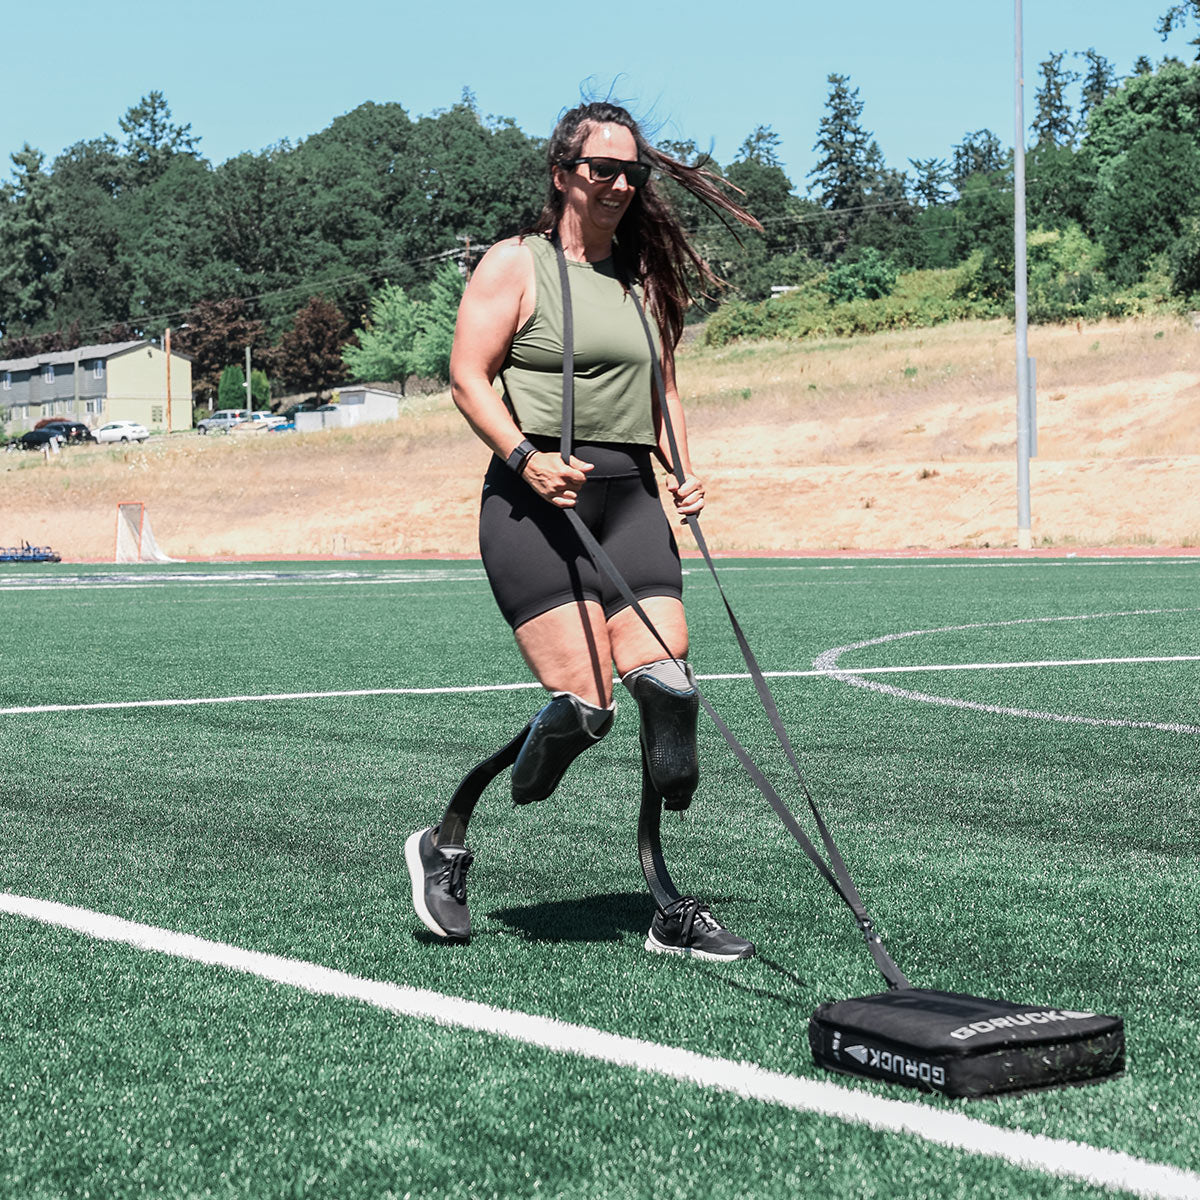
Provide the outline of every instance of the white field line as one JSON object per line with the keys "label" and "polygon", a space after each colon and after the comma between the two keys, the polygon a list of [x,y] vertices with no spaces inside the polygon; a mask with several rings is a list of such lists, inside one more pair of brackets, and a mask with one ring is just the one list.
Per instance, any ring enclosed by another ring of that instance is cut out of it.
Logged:
{"label": "white field line", "polygon": [[[1193,608],[1138,610],[974,623],[890,634],[827,650],[814,659],[814,668],[844,684],[919,702],[1009,716],[1099,727],[1149,729],[1173,733],[1200,734],[1200,725],[1115,718],[1097,718],[981,703],[904,689],[862,678],[875,669],[838,667],[839,659],[848,652],[900,640],[928,635],[1024,625],[1198,612]],[[1169,658],[1095,660],[1113,662],[1192,661],[1198,656],[1173,656]]]}
{"label": "white field line", "polygon": [[[382,696],[465,694],[538,689],[541,685],[534,682],[431,687],[388,688],[235,695],[220,697],[180,698],[24,706],[0,708],[0,715],[27,715],[45,713],[243,703]],[[852,676],[889,673],[943,672],[1161,663],[1200,661],[1200,655],[1176,655],[1109,658],[952,664],[927,664],[855,668],[851,671],[835,666],[818,669],[762,672],[767,678],[799,678],[830,677],[848,683]],[[702,681],[745,680],[751,678],[747,672],[700,674],[696,677]]]}
{"label": "white field line", "polygon": [[[486,578],[481,566],[452,567],[383,571],[364,569],[322,572],[297,570],[209,572],[166,571],[85,575],[34,575],[20,579],[0,575],[0,591],[136,588],[157,588],[180,584],[279,586],[437,582],[480,582]],[[721,573],[810,572],[814,573],[913,570],[968,570],[1088,567],[1187,565],[1200,566],[1200,555],[1159,556],[1147,558],[1102,557],[1078,558],[1070,554],[1061,559],[1032,558],[1028,559],[1001,558],[942,561],[928,561],[919,557],[901,557],[882,562],[812,562],[783,555],[746,565],[718,562]],[[699,573],[685,566],[684,574]]]}
{"label": "white field line", "polygon": [[161,589],[182,585],[195,585],[206,589],[224,586],[255,587],[300,587],[472,582],[486,582],[486,576],[482,568],[457,572],[434,570],[426,572],[396,572],[374,575],[349,576],[337,574],[251,575],[244,574],[212,575],[165,574],[157,578],[72,576],[38,583],[0,580],[0,593],[30,591],[111,590]]}
{"label": "white field line", "polygon": [[402,1016],[428,1020],[447,1027],[479,1031],[545,1049],[671,1078],[765,1103],[863,1125],[884,1132],[906,1134],[964,1152],[999,1159],[1016,1166],[1147,1197],[1200,1200],[1200,1175],[1112,1150],[1001,1128],[955,1113],[853,1091],[823,1080],[796,1078],[747,1063],[714,1058],[605,1031],[505,1009],[404,985],[370,980],[311,963],[248,950],[56,902],[0,893],[0,911],[99,939],[243,973],[319,995],[355,1000]]}

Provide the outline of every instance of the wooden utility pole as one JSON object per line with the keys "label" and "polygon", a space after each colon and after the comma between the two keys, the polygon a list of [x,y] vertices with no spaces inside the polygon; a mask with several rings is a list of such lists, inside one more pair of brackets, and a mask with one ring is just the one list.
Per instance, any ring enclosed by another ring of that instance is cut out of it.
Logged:
{"label": "wooden utility pole", "polygon": [[245,377],[246,399],[246,407],[248,414],[253,411],[253,399],[251,385],[251,347],[247,346],[245,352]]}
{"label": "wooden utility pole", "polygon": [[166,357],[166,431],[169,435],[172,430],[172,404],[171,381],[171,328],[167,327],[164,334],[164,349]]}

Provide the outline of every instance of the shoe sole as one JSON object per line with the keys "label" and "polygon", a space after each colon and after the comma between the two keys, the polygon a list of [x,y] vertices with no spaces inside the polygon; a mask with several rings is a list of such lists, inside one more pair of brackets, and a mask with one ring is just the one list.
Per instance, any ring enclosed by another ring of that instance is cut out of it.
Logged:
{"label": "shoe sole", "polygon": [[424,895],[425,883],[425,875],[420,853],[420,841],[429,829],[420,829],[409,836],[405,843],[405,859],[412,886],[412,901],[415,912],[427,929],[441,939],[465,942],[468,938],[448,932],[437,923],[427,906]]}
{"label": "shoe sole", "polygon": [[651,933],[645,941],[644,948],[649,952],[699,958],[711,961],[732,961],[748,959],[755,955],[755,948],[751,943],[745,950],[735,953],[719,954],[690,947],[670,946],[660,942]]}

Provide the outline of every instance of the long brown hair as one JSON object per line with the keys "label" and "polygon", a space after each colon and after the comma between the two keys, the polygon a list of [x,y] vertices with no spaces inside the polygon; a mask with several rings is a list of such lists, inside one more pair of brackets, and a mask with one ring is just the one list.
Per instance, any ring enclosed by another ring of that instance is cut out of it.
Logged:
{"label": "long brown hair", "polygon": [[[653,178],[636,192],[618,226],[614,242],[614,263],[623,278],[642,281],[648,305],[667,344],[676,345],[682,332],[686,307],[692,302],[691,280],[716,288],[724,283],[691,244],[666,198],[656,189]],[[547,156],[551,174],[547,199],[538,220],[523,233],[553,235],[563,214],[564,196],[553,183],[553,169],[577,157],[590,131],[597,125],[614,124],[628,128],[636,141],[638,158],[670,177],[728,222],[724,214],[761,233],[762,224],[728,195],[741,190],[702,167],[689,165],[650,146],[628,110],[607,102],[592,102],[572,108],[559,120],[548,143]]]}

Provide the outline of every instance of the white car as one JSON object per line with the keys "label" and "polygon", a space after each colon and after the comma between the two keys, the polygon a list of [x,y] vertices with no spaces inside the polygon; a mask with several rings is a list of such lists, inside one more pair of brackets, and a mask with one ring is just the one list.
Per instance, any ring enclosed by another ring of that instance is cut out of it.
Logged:
{"label": "white car", "polygon": [[94,431],[95,440],[100,443],[111,442],[120,442],[127,443],[131,441],[143,442],[149,438],[149,431],[142,425],[132,421],[122,420],[107,423]]}
{"label": "white car", "polygon": [[231,428],[231,432],[236,431],[250,431],[261,432],[269,429],[276,425],[284,423],[285,419],[277,414],[264,411],[253,411],[244,420]]}

